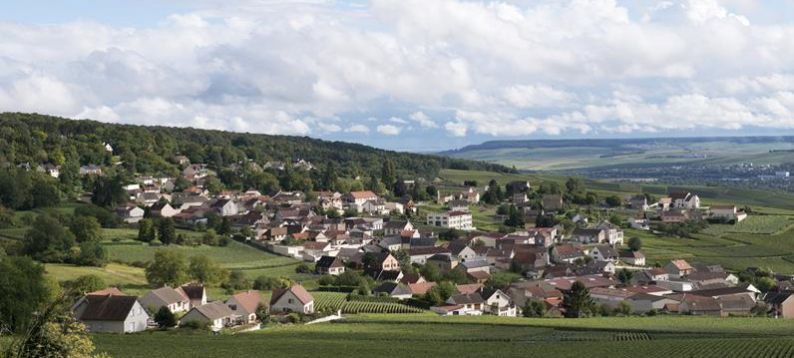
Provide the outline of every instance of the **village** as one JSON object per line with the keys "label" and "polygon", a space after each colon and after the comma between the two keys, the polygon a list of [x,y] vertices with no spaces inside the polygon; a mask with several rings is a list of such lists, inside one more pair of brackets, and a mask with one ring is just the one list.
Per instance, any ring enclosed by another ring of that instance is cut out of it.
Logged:
{"label": "village", "polygon": [[[408,196],[391,201],[370,190],[339,192],[280,191],[269,196],[254,190],[211,193],[205,185],[216,174],[204,164],[191,164],[185,156],[174,158],[183,168],[180,178],[140,176],[124,186],[130,204],[117,208],[116,214],[132,227],[145,219],[170,219],[180,228],[204,228],[214,219],[229,225],[236,239],[261,250],[303,261],[319,279],[320,287],[310,291],[298,282],[273,290],[268,300],[257,290],[238,291],[225,300],[213,300],[200,282],[186,282],[175,287],[163,286],[133,297],[114,287],[88,293],[72,307],[73,314],[93,332],[137,332],[158,327],[157,318],[164,310],[178,318],[179,327],[205,327],[214,331],[259,329],[266,320],[291,323],[340,319],[343,312],[322,307],[315,297],[334,290],[362,300],[403,306],[405,312],[431,312],[440,316],[581,317],[596,315],[653,315],[662,314],[728,316],[768,315],[794,319],[794,299],[790,299],[791,276],[774,275],[777,290],[756,286],[739,276],[761,277],[768,274],[752,267],[743,272],[730,272],[719,265],[690,262],[681,258],[648,266],[639,238],[624,237],[624,229],[655,231],[696,222],[731,224],[743,221],[749,215],[735,205],[702,206],[697,193],[678,191],[657,199],[644,194],[610,200],[617,211],[603,208],[609,215],[568,211],[575,206],[560,193],[543,193],[528,181],[512,181],[501,188],[462,182],[458,191],[437,192],[428,202],[414,201]],[[482,231],[475,228],[472,210],[489,194],[493,203],[495,192],[500,192],[498,219],[508,224],[497,231]],[[290,165],[296,170],[315,171],[313,164],[299,159]],[[102,175],[100,167],[81,168],[81,175]],[[269,170],[283,170],[284,162],[266,163]],[[190,183],[180,191],[174,190],[177,180]],[[407,179],[402,183],[408,190],[417,183]],[[559,217],[568,218],[564,226]]]}

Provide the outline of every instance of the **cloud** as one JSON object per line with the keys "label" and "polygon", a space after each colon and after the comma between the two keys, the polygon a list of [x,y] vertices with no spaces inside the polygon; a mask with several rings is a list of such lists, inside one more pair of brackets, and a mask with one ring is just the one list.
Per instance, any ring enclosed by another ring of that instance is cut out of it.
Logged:
{"label": "cloud", "polygon": [[385,135],[392,136],[399,135],[403,128],[392,125],[387,124],[385,125],[378,125],[377,128],[377,132]]}
{"label": "cloud", "polygon": [[347,132],[356,133],[362,133],[366,134],[370,132],[370,128],[366,126],[361,124],[356,124],[351,126],[350,126],[347,131]]}
{"label": "cloud", "polygon": [[427,115],[420,111],[412,113],[409,117],[412,121],[419,123],[420,126],[424,128],[438,128],[438,125]]}
{"label": "cloud", "polygon": [[745,0],[675,0],[647,2],[620,0],[502,1],[475,2],[460,0],[375,0],[352,7],[329,1],[249,1],[232,3],[203,1],[198,9],[170,15],[154,26],[125,27],[86,21],[42,25],[0,21],[0,111],[29,111],[123,123],[155,124],[340,138],[346,133],[377,133],[394,136],[408,130],[422,142],[446,134],[457,138],[475,135],[502,137],[582,134],[666,132],[702,134],[709,130],[735,130],[751,127],[786,130],[793,128],[791,94],[794,89],[794,25],[777,18],[759,18],[758,13],[784,13],[789,7]]}

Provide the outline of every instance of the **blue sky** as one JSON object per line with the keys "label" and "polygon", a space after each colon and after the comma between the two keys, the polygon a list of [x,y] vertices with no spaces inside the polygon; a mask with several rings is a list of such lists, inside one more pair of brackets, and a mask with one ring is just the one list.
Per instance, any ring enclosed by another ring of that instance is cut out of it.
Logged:
{"label": "blue sky", "polygon": [[184,126],[264,133],[298,135],[358,142],[391,149],[426,151],[448,149],[489,140],[527,138],[655,137],[662,136],[794,134],[794,16],[794,0],[519,0],[515,1],[407,0],[339,1],[326,0],[157,1],[151,0],[29,0],[0,2],[0,111],[28,111],[111,122]]}

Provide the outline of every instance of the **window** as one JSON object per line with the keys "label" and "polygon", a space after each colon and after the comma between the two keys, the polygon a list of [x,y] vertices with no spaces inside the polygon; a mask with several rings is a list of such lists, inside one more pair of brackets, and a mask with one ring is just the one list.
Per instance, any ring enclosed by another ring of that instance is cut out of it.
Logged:
{"label": "window", "polygon": [[288,301],[289,304],[293,304],[294,302],[295,301],[291,298],[289,298]]}

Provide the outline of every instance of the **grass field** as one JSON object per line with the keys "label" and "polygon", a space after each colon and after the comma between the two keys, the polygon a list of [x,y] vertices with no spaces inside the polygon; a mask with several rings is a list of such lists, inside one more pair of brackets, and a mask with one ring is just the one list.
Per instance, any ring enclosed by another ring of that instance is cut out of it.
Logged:
{"label": "grass field", "polygon": [[686,317],[602,318],[572,320],[487,317],[440,317],[426,314],[393,316],[373,315],[350,318],[341,322],[304,326],[279,326],[255,332],[230,336],[214,336],[201,332],[152,332],[130,335],[95,335],[96,346],[118,358],[158,355],[166,345],[172,356],[228,357],[233,356],[260,356],[266,352],[269,357],[337,357],[362,356],[419,357],[444,355],[497,357],[651,357],[787,357],[794,353],[794,322],[768,319]]}

